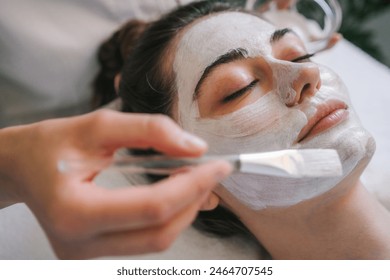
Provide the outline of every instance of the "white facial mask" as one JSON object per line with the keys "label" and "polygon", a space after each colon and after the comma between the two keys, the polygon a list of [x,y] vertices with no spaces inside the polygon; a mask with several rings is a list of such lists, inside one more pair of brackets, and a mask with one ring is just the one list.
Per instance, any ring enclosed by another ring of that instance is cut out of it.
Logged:
{"label": "white facial mask", "polygon": [[[320,66],[322,85],[320,91],[316,95],[300,105],[289,107],[285,106],[295,98],[296,93],[292,87],[293,82],[299,77],[299,72],[303,64],[281,61],[273,58],[270,37],[274,30],[272,26],[255,16],[237,12],[228,12],[212,16],[196,23],[185,32],[178,45],[174,66],[177,81],[179,123],[183,128],[200,136],[208,142],[210,154],[232,154],[261,152],[293,148],[335,148],[338,152],[343,163],[344,177],[349,174],[361,159],[372,154],[374,150],[374,143],[371,137],[361,126],[351,107],[345,86],[335,74],[325,67]],[[206,67],[222,55],[233,49],[246,48],[249,57],[262,57],[272,69],[274,88],[253,103],[234,112],[212,119],[200,118],[197,102],[193,100],[193,94],[197,83]],[[291,179],[240,173],[235,173],[223,182],[223,186],[242,202],[252,209],[260,209],[270,206],[289,206],[319,195],[333,188],[343,178],[315,178]],[[350,116],[347,120],[301,144],[295,143],[299,133],[316,111],[316,106],[334,98],[349,105]],[[314,63],[305,63],[305,67],[316,67]]]}

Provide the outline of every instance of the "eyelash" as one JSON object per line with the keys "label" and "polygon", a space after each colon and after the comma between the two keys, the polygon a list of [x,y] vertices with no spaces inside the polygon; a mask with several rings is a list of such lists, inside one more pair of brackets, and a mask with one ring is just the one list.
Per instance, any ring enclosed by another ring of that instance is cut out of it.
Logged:
{"label": "eyelash", "polygon": [[222,100],[222,104],[223,102],[224,104],[230,102],[239,97],[243,95],[252,89],[259,81],[258,79],[254,80],[253,80],[250,84],[239,90],[226,97]]}
{"label": "eyelash", "polygon": [[[255,80],[250,83],[250,84],[243,88],[237,91],[226,97],[222,100],[222,103],[228,103],[239,97],[243,95],[253,88],[259,81],[258,79]],[[306,54],[302,56],[296,58],[290,61],[295,63],[299,62],[303,62],[310,61],[310,58],[314,56],[316,54],[314,53],[310,54]]]}
{"label": "eyelash", "polygon": [[290,61],[293,62],[306,62],[311,60],[309,59],[315,55],[315,53],[311,53],[313,54],[307,54],[299,57],[292,60]]}

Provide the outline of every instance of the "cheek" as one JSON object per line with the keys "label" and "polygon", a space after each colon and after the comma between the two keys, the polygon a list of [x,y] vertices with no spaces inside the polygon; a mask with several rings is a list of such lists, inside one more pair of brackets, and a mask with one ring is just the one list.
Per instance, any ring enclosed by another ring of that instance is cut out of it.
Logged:
{"label": "cheek", "polygon": [[197,120],[194,124],[196,134],[204,138],[210,144],[210,152],[215,154],[238,153],[236,152],[245,153],[260,151],[265,151],[288,148],[292,146],[301,129],[307,121],[305,115],[299,110],[288,108],[280,104],[279,97],[273,92],[269,92],[267,95],[261,98],[253,104],[245,107],[240,110],[228,115],[215,119],[203,119]]}
{"label": "cheek", "polygon": [[327,67],[322,66],[320,67],[321,83],[320,94],[322,93],[331,96],[338,97],[345,101],[349,101],[349,95],[348,90],[345,85],[344,83],[338,75]]}

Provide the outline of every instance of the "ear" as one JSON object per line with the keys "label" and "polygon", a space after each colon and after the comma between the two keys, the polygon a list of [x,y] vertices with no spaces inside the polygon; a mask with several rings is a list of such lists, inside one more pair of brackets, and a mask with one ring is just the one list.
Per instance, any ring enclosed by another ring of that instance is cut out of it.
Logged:
{"label": "ear", "polygon": [[335,45],[343,38],[342,34],[338,33],[334,33],[336,34],[333,34],[329,40],[328,45],[327,44],[326,49],[330,49],[331,48]]}
{"label": "ear", "polygon": [[118,95],[119,90],[119,86],[121,79],[121,73],[120,73],[116,74],[116,75],[114,79],[114,86],[116,94]]}
{"label": "ear", "polygon": [[213,192],[211,192],[209,196],[206,199],[201,206],[200,210],[203,211],[209,211],[215,209],[218,205],[220,201],[220,198]]}
{"label": "ear", "polygon": [[293,5],[296,1],[294,0],[277,0],[274,2],[276,2],[278,9],[286,9]]}

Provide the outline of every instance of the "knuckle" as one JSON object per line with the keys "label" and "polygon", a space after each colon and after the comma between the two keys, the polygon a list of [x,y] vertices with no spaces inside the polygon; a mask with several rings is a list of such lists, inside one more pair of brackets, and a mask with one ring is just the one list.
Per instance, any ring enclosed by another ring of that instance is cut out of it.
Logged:
{"label": "knuckle", "polygon": [[164,115],[156,114],[149,118],[148,119],[146,125],[146,130],[153,135],[157,135],[162,136],[160,135],[165,135],[167,128],[172,127],[173,122],[168,116]]}
{"label": "knuckle", "polygon": [[146,206],[146,210],[145,212],[148,220],[157,224],[162,224],[166,222],[169,219],[170,215],[170,208],[168,203],[164,201],[157,201],[153,200]]}
{"label": "knuckle", "polygon": [[204,195],[205,193],[209,191],[209,189],[210,183],[208,181],[200,180],[199,177],[194,177],[193,182],[193,184],[192,182],[194,188],[197,192],[197,195],[200,196]]}
{"label": "knuckle", "polygon": [[173,243],[173,240],[174,242],[176,236],[175,235],[163,230],[163,231],[157,234],[157,235],[153,240],[151,246],[152,244],[152,247],[153,251],[160,252],[167,250]]}
{"label": "knuckle", "polygon": [[86,133],[88,137],[91,137],[91,135],[96,135],[94,136],[99,138],[99,137],[106,134],[107,127],[111,127],[115,121],[114,118],[115,114],[116,113],[111,110],[107,109],[98,109],[100,110],[94,112],[89,115],[89,118],[87,118],[80,128],[80,134],[82,135]]}
{"label": "knuckle", "polygon": [[91,119],[92,123],[98,126],[105,125],[103,124],[109,125],[112,118],[114,112],[108,109],[100,109],[92,114]]}

